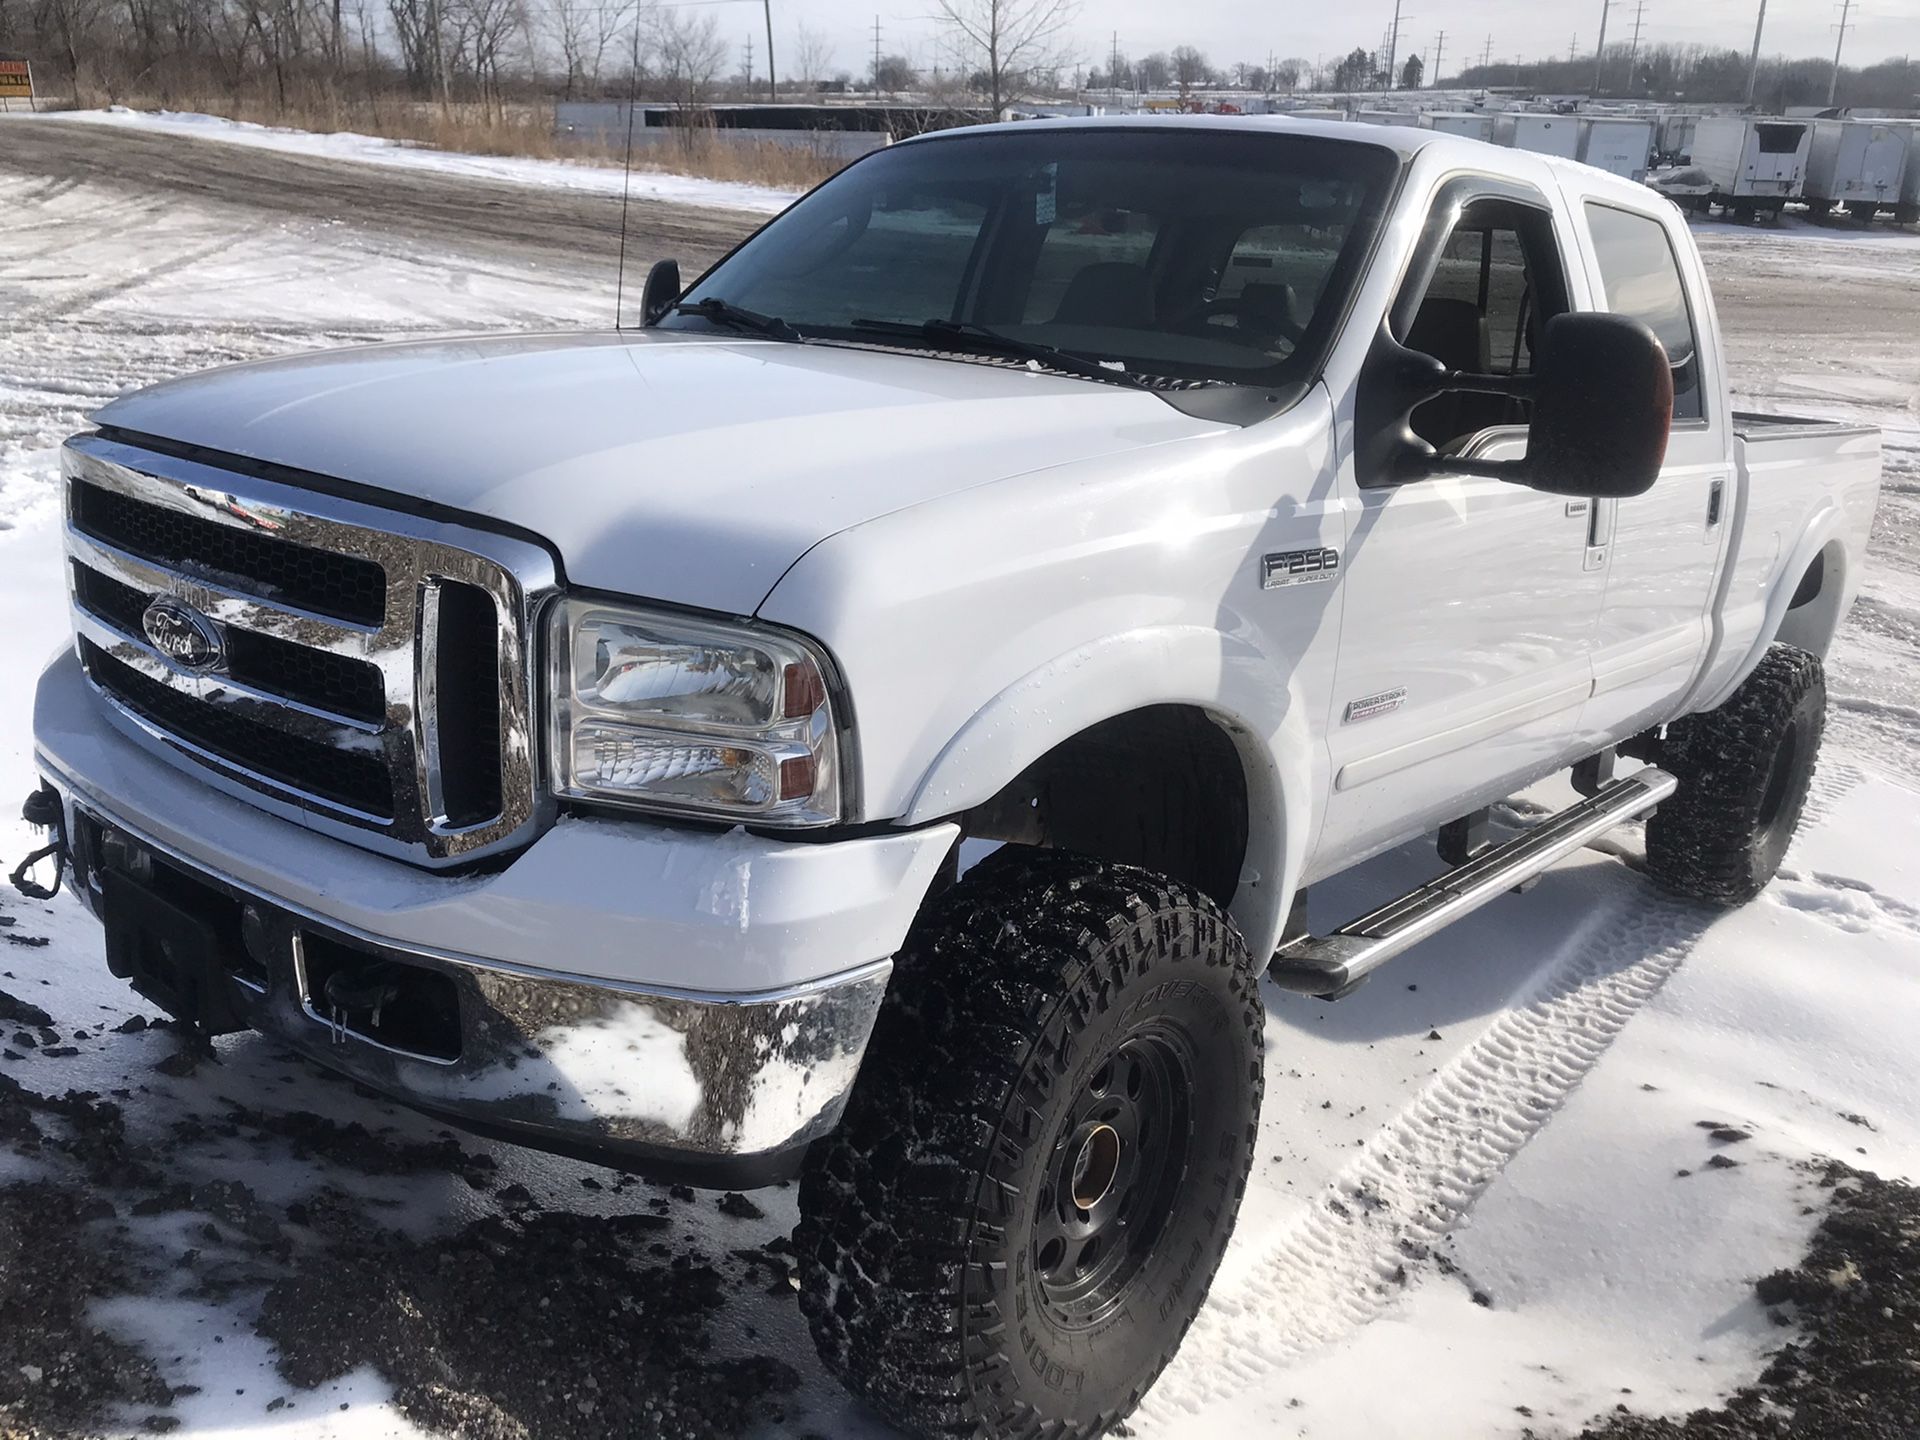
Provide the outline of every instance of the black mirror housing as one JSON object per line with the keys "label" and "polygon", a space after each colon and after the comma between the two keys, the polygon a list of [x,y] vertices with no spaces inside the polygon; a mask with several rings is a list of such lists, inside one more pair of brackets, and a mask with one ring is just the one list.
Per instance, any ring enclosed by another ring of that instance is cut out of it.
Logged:
{"label": "black mirror housing", "polygon": [[[1484,475],[1555,494],[1595,498],[1626,498],[1645,493],[1659,477],[1671,424],[1673,397],[1672,372],[1664,349],[1649,327],[1629,317],[1599,312],[1570,312],[1553,317],[1543,328],[1534,374],[1507,376],[1448,371],[1438,360],[1404,346],[1383,326],[1364,368],[1356,411],[1356,467],[1362,487],[1389,486],[1444,473]],[[1531,403],[1527,454],[1516,461],[1481,461],[1441,456],[1412,430],[1409,418],[1418,406],[1441,395],[1460,391],[1503,395]]]}
{"label": "black mirror housing", "polygon": [[642,324],[647,327],[656,324],[680,298],[683,292],[678,260],[664,259],[654,263],[649,270],[642,293]]}
{"label": "black mirror housing", "polygon": [[1555,316],[1544,328],[1534,388],[1524,484],[1550,493],[1593,498],[1627,498],[1645,493],[1657,480],[1665,457],[1673,410],[1673,376],[1666,352],[1649,327],[1627,316],[1583,311]]}

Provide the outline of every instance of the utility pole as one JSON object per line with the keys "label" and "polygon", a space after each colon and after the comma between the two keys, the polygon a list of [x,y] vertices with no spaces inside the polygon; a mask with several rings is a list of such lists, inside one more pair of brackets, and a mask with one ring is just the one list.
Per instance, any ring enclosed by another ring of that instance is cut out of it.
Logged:
{"label": "utility pole", "polygon": [[1759,7],[1744,100],[1746,108],[1751,109],[1754,103],[1766,8],[1766,0],[1759,0]]}
{"label": "utility pole", "polygon": [[1571,37],[1569,46],[1568,59],[1569,64],[1572,64],[1576,58],[1578,37],[1577,32]]}
{"label": "utility pole", "polygon": [[1841,9],[1841,16],[1837,29],[1838,33],[1827,101],[1828,108],[1833,108],[1836,103],[1842,49],[1848,24],[1852,0],[1842,0]]}
{"label": "utility pole", "polygon": [[744,78],[747,86],[751,86],[754,75],[754,36],[751,30],[747,34],[744,47],[744,56],[743,60]]}
{"label": "utility pole", "polygon": [[882,60],[881,52],[882,34],[881,17],[876,13],[873,24],[873,60],[872,87],[876,95],[878,95]]}
{"label": "utility pole", "polygon": [[1114,108],[1116,101],[1118,58],[1117,29],[1111,34],[1109,73],[1109,109]]}
{"label": "utility pole", "polygon": [[1446,37],[1446,31],[1440,30],[1437,36],[1435,44],[1432,77],[1432,84],[1437,88],[1442,73],[1441,67]]}
{"label": "utility pole", "polygon": [[1638,45],[1641,37],[1646,0],[1636,0],[1634,27],[1630,49],[1627,79],[1627,92],[1630,97],[1634,89],[1634,66],[1636,62]]}
{"label": "utility pole", "polygon": [[1396,88],[1396,75],[1395,70],[1401,21],[1402,0],[1395,0],[1394,15],[1389,38],[1387,64],[1387,91]]}
{"label": "utility pole", "polygon": [[763,0],[763,11],[765,23],[767,43],[767,57],[769,73],[769,103],[778,103],[778,92],[775,65],[773,26],[771,15],[771,0]]}
{"label": "utility pole", "polygon": [[[1484,47],[1480,69],[1484,71],[1490,68],[1491,55],[1494,37],[1489,33]],[[1483,79],[1482,84],[1487,82]]]}
{"label": "utility pole", "polygon": [[1607,23],[1610,10],[1615,0],[1602,0],[1602,12],[1599,35],[1599,40],[1596,51],[1596,65],[1592,93],[1597,99],[1602,89]]}

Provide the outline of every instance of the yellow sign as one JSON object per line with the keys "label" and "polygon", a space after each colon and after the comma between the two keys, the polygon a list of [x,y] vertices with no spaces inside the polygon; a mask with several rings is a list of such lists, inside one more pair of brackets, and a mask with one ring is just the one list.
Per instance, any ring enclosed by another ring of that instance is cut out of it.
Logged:
{"label": "yellow sign", "polygon": [[0,100],[15,99],[31,100],[34,96],[30,63],[24,60],[0,59]]}

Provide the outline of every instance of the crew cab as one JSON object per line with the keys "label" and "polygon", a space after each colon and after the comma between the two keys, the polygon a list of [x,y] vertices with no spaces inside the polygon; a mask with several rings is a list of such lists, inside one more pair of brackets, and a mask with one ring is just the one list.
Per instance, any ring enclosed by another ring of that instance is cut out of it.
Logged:
{"label": "crew cab", "polygon": [[[1861,427],[1735,414],[1710,291],[1680,212],[1643,187],[1580,165],[1433,132],[1254,116],[995,125],[930,135],[864,157],[770,222],[683,292],[670,262],[654,267],[639,329],[366,346],[200,373],[116,399],[64,451],[74,641],[38,682],[35,817],[105,931],[107,963],[149,998],[214,1033],[254,1027],[398,1100],[489,1134],[712,1186],[800,1179],[802,1303],[827,1365],[901,1426],[927,1433],[1098,1435],[1139,1402],[1205,1298],[1250,1169],[1262,1083],[1263,982],[1336,999],[1427,935],[1624,821],[1646,816],[1649,873],[1678,892],[1738,904],[1772,878],[1804,803],[1825,716],[1821,661],[1856,591],[1879,484],[1879,436]],[[1435,880],[1321,936],[1300,924],[1306,887],[1389,848],[1438,833]],[[1492,804],[1568,768],[1584,799],[1517,835],[1490,829]],[[999,846],[963,869],[964,841]]]}

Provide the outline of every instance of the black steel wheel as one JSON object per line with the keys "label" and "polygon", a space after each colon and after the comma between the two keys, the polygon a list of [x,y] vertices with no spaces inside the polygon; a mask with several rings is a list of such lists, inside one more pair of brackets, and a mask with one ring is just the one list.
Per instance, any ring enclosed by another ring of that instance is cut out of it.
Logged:
{"label": "black steel wheel", "polygon": [[1251,1163],[1263,1074],[1258,970],[1218,906],[1192,888],[1145,871],[1062,852],[1004,848],[930,905],[906,944],[842,1127],[810,1153],[801,1186],[801,1304],[827,1367],[899,1426],[921,1435],[1088,1437],[1103,1434],[1130,1412],[1174,1353],[1205,1296],[1231,1231]]}

